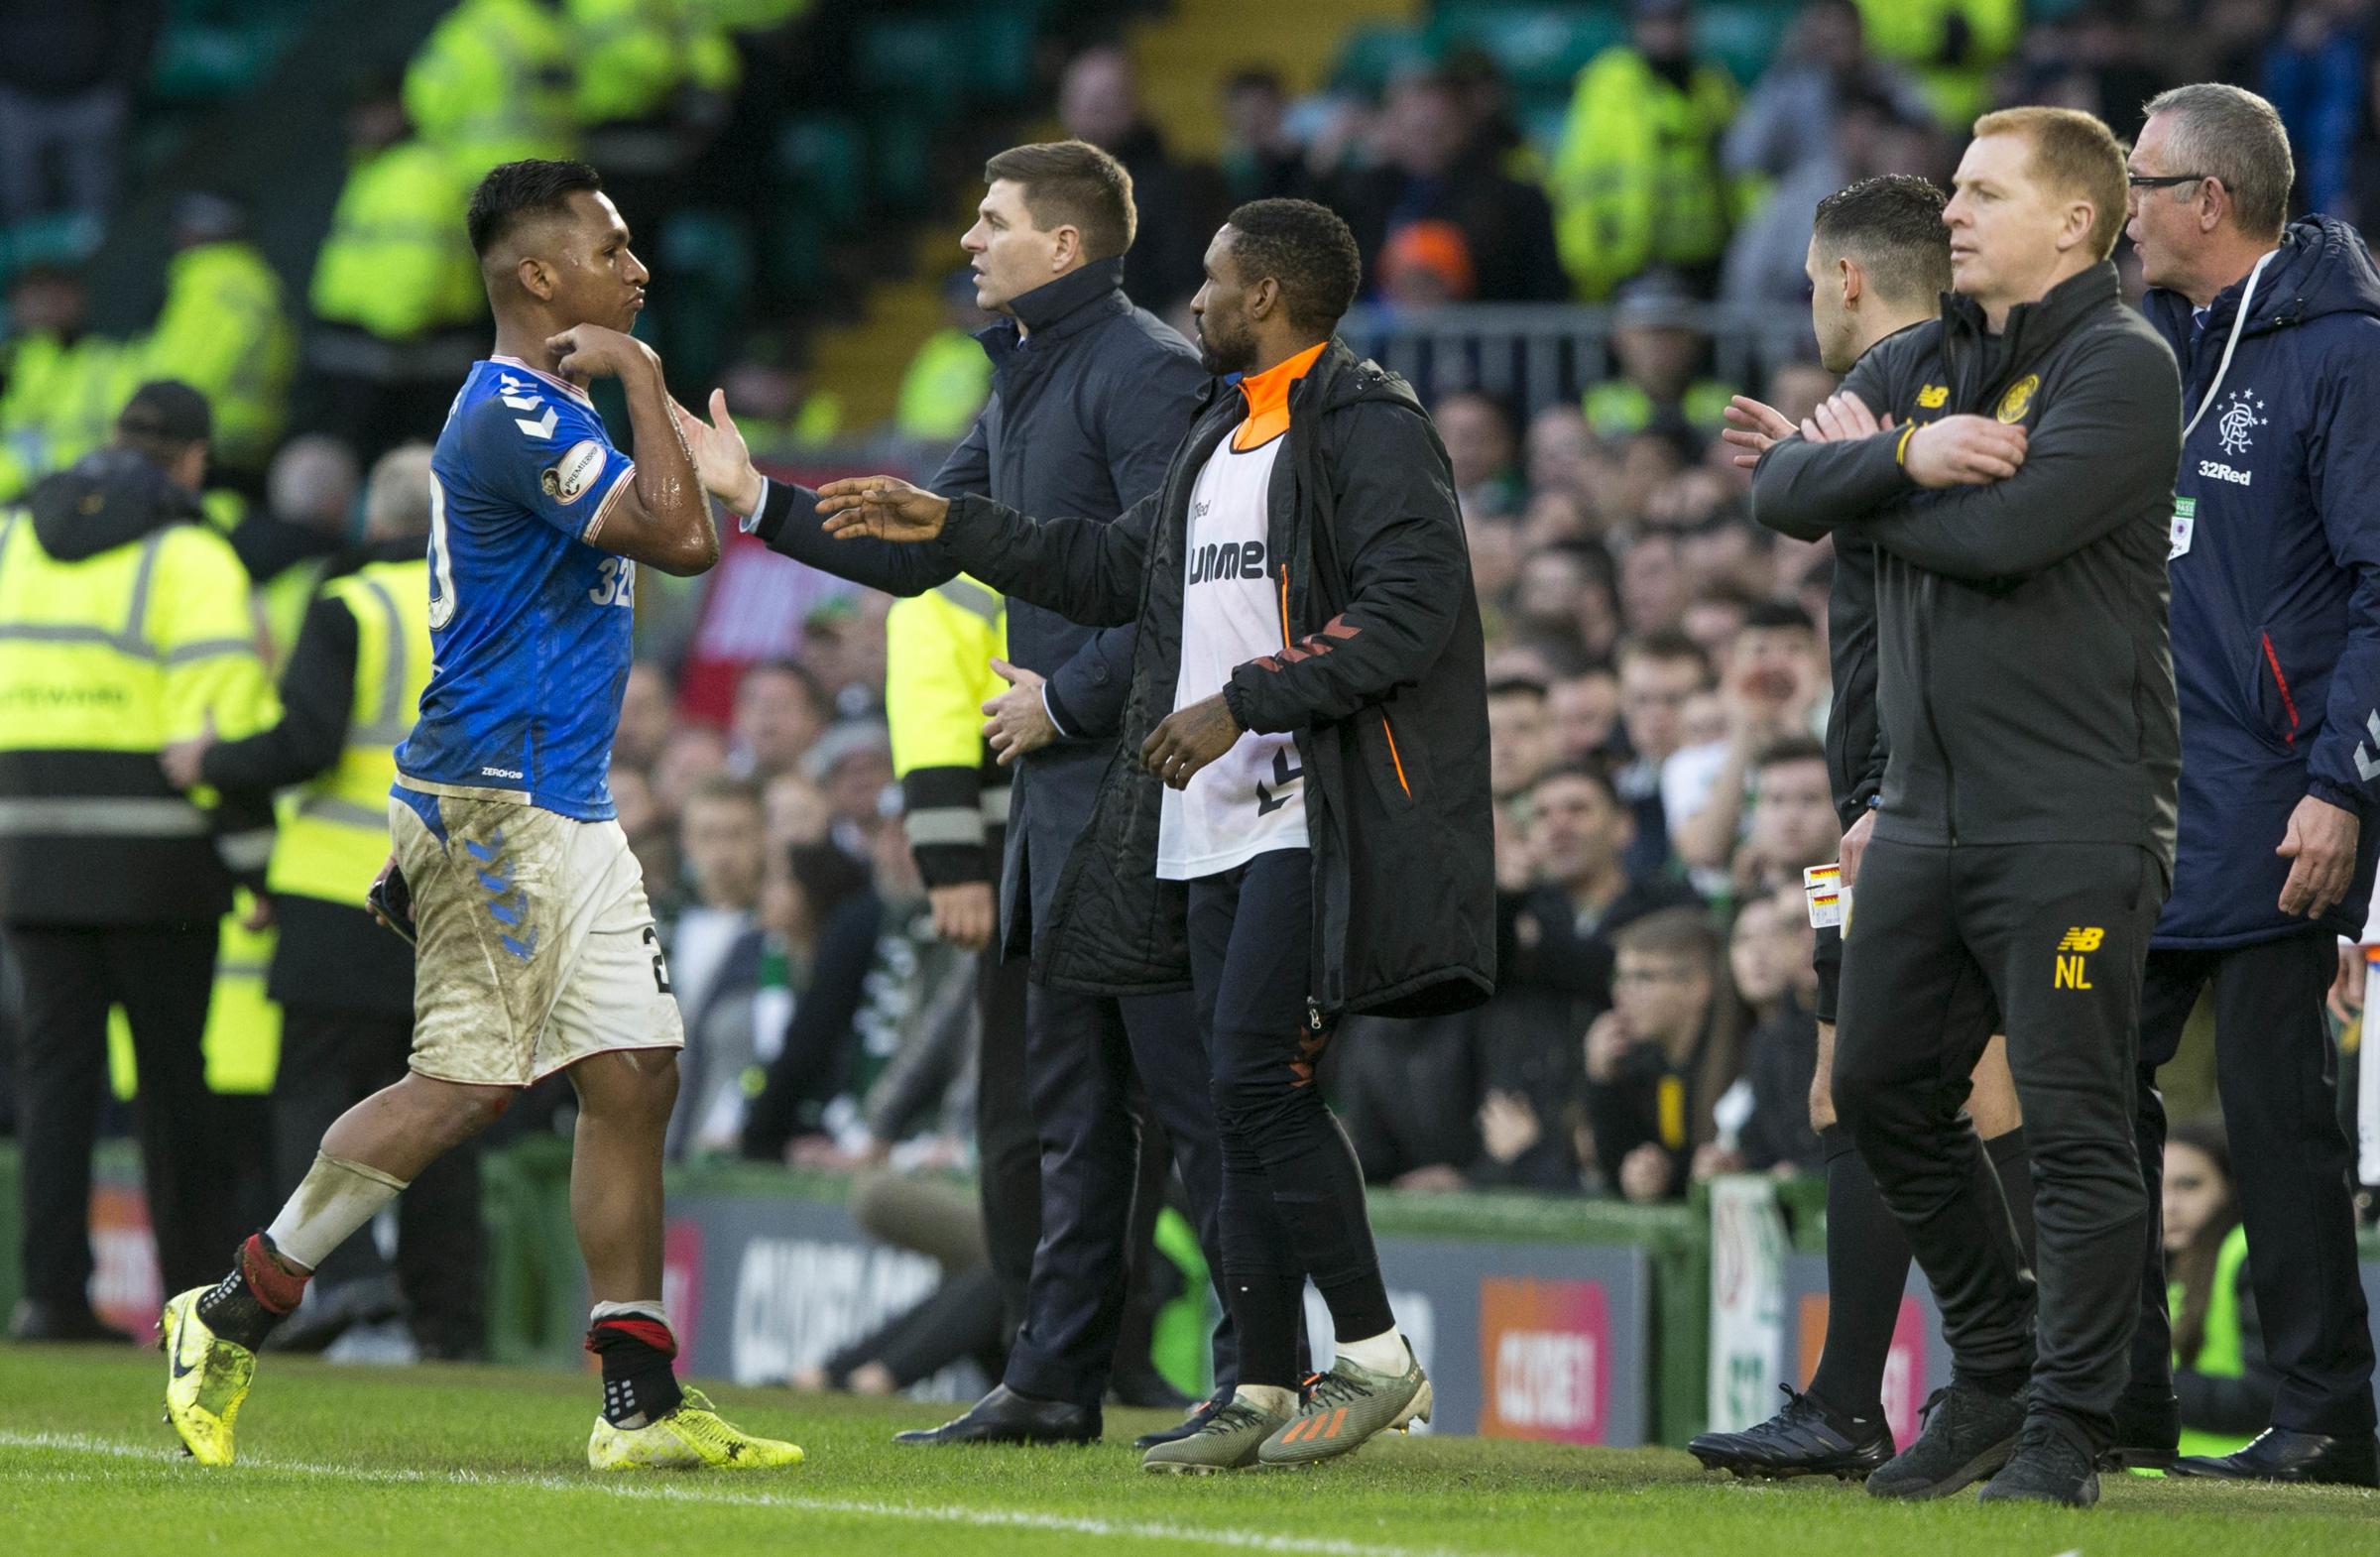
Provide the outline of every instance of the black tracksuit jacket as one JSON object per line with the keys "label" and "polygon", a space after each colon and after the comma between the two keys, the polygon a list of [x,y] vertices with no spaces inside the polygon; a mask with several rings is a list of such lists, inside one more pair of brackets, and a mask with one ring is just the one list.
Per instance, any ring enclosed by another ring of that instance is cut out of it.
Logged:
{"label": "black tracksuit jacket", "polygon": [[[1290,647],[1238,666],[1223,693],[1243,730],[1294,733],[1304,773],[1315,882],[1310,1015],[1318,1027],[1351,1011],[1414,1017],[1476,1006],[1493,993],[1496,949],[1483,634],[1447,454],[1408,385],[1334,339],[1290,393],[1288,444],[1272,470],[1267,554],[1280,567]],[[1186,891],[1155,876],[1162,785],[1139,762],[1141,744],[1173,707],[1181,656],[1184,543],[1192,487],[1210,455],[1246,415],[1239,394],[1210,395],[1158,490],[1110,525],[1027,518],[983,498],[954,499],[939,548],[973,577],[1084,623],[1139,625],[1120,743],[1106,770],[1089,827],[1069,859],[1033,961],[1036,979],[1093,993],[1120,995],[1189,987]]]}
{"label": "black tracksuit jacket", "polygon": [[[1977,303],[1946,295],[1944,316],[1879,342],[1855,366],[1844,387],[1896,426],[1869,438],[1821,445],[1787,437],[1764,454],[1754,476],[1754,518],[1800,539],[1837,531],[1878,547],[1879,708],[1888,758],[1875,836],[1907,844],[2125,843],[2151,849],[2171,879],[2181,746],[2167,631],[2166,553],[2181,431],[2179,379],[2171,349],[2120,298],[2114,267],[2101,263],[2011,311],[2003,333],[1991,335]],[[2029,452],[2015,477],[1986,485],[1921,489],[1900,464],[1910,425],[1967,412],[2026,426]]]}

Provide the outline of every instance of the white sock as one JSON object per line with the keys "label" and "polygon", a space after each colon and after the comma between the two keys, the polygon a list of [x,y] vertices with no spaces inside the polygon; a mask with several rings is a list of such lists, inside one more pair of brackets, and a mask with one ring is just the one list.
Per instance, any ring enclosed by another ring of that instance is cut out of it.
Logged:
{"label": "white sock", "polygon": [[658,1322],[674,1336],[674,1327],[667,1315],[660,1298],[618,1302],[600,1302],[593,1305],[590,1312],[590,1328],[609,1318],[637,1315]]}
{"label": "white sock", "polygon": [[318,1152],[310,1169],[267,1231],[278,1258],[310,1273],[338,1247],[408,1186],[405,1182],[371,1166]]}
{"label": "white sock", "polygon": [[1250,1405],[1272,1416],[1285,1418],[1296,1414],[1298,1398],[1295,1390],[1287,1387],[1250,1384],[1236,1386],[1234,1402]]}
{"label": "white sock", "polygon": [[1405,1342],[1399,1330],[1393,1327],[1378,1335],[1355,1342],[1342,1340],[1337,1343],[1337,1354],[1368,1372],[1393,1377],[1401,1377],[1410,1366]]}

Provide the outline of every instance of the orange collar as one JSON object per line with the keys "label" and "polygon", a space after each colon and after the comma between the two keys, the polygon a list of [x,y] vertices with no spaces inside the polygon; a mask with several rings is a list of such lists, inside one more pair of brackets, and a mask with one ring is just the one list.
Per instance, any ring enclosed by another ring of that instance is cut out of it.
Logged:
{"label": "orange collar", "polygon": [[1239,452],[1256,447],[1285,431],[1289,424],[1288,400],[1292,384],[1310,370],[1328,344],[1327,340],[1299,353],[1258,374],[1244,376],[1239,385],[1249,405],[1249,417],[1234,433],[1231,446]]}

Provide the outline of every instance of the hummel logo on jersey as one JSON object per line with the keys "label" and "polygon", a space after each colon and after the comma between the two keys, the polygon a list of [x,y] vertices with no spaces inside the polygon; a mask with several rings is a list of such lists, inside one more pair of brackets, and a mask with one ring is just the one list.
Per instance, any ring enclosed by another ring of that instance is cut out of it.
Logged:
{"label": "hummel logo on jersey", "polygon": [[557,410],[548,404],[541,419],[515,418],[516,425],[526,434],[542,439],[551,437],[557,422]]}
{"label": "hummel logo on jersey", "polygon": [[1265,571],[1265,547],[1262,541],[1250,540],[1238,543],[1212,544],[1200,547],[1190,558],[1187,583],[1195,585],[1200,582],[1261,576]]}
{"label": "hummel logo on jersey", "polygon": [[1268,814],[1286,805],[1291,797],[1286,791],[1289,784],[1303,776],[1302,767],[1292,769],[1289,764],[1290,749],[1285,746],[1276,750],[1272,768],[1272,787],[1260,781],[1256,784],[1259,816]]}
{"label": "hummel logo on jersey", "polygon": [[2097,951],[2103,943],[2104,932],[2102,927],[2070,927],[2058,944],[2055,960],[2053,988],[2085,991],[2093,988],[2087,978],[2084,954]]}

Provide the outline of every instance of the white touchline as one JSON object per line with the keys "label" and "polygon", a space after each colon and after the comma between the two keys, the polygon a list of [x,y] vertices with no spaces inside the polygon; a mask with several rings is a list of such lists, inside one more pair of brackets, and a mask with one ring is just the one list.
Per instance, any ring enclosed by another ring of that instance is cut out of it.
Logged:
{"label": "white touchline", "polygon": [[[1098,1537],[1184,1541],[1242,1550],[1299,1554],[1303,1557],[1490,1557],[1487,1554],[1370,1544],[1336,1538],[1287,1536],[1242,1529],[1189,1526],[1156,1521],[1123,1521],[1036,1512],[988,1510],[947,1505],[904,1505],[869,1500],[716,1492],[676,1486],[577,1480],[555,1476],[382,1470],[279,1459],[252,1458],[241,1461],[239,1468],[391,1485],[514,1486],[553,1492],[588,1493],[634,1500],[683,1501],[711,1505],[768,1507],[826,1514],[1038,1530]],[[77,1434],[0,1432],[0,1447],[85,1454],[176,1466],[183,1457],[171,1450]],[[219,1478],[238,1471],[196,1473]]]}

